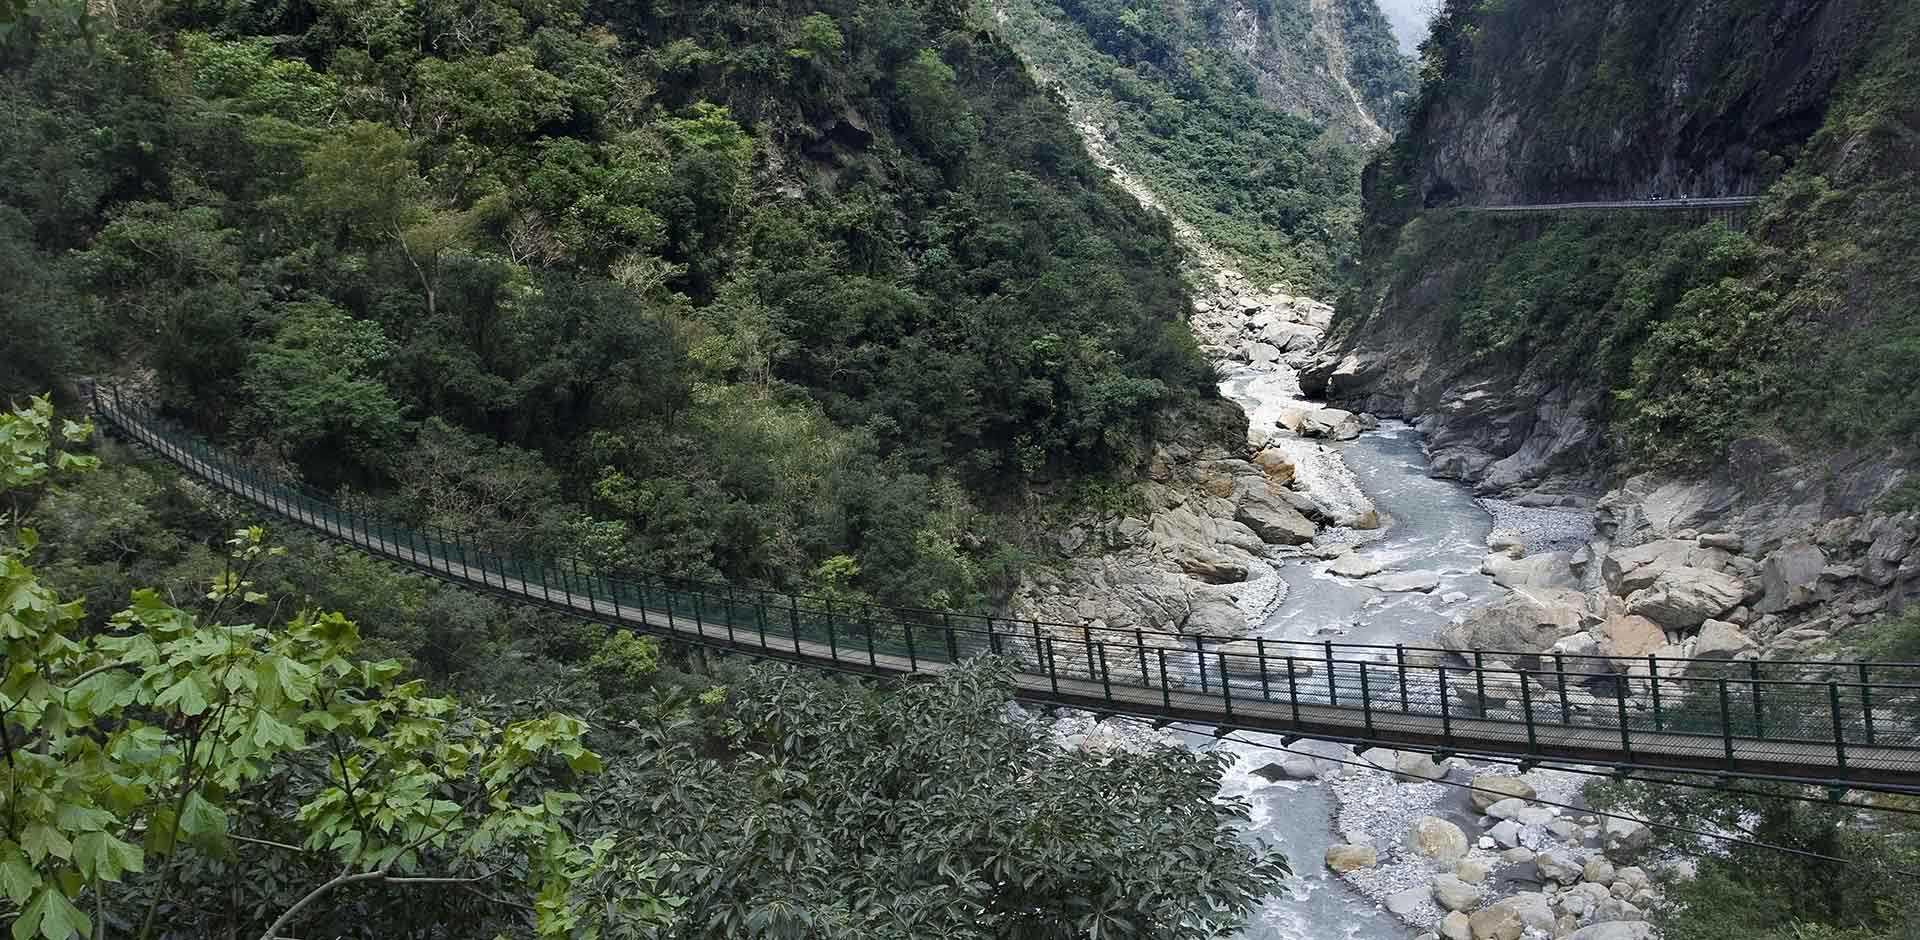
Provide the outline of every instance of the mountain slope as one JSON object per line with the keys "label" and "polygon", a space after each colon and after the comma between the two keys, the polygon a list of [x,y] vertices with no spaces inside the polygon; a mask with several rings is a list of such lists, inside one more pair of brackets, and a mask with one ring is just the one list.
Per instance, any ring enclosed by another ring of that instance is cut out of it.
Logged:
{"label": "mountain slope", "polygon": [[0,42],[0,270],[25,289],[0,314],[7,361],[51,366],[4,371],[7,394],[84,372],[150,380],[173,415],[328,488],[346,488],[402,519],[602,563],[916,603],[977,605],[1016,560],[1019,535],[986,510],[1015,505],[1026,482],[1126,472],[1140,460],[1158,416],[1212,397],[1210,373],[1177,320],[1188,304],[1170,228],[1104,180],[1059,109],[1002,43],[954,2],[603,3],[458,0],[372,5],[322,0],[274,5],[159,3],[105,9],[86,35],[61,18],[28,19]]}
{"label": "mountain slope", "polygon": [[1172,210],[1259,280],[1282,281],[1296,291],[1328,292],[1354,233],[1359,146],[1383,139],[1410,87],[1410,74],[1372,0],[1262,2],[1162,0],[1001,0],[993,6],[1004,33],[1036,72],[1059,87],[1082,117]]}

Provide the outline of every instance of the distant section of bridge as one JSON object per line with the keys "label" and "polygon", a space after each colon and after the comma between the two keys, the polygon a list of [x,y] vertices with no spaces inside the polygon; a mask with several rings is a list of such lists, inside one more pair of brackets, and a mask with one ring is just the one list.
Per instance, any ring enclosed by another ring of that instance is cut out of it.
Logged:
{"label": "distant section of bridge", "polygon": [[1678,771],[1889,792],[1920,793],[1920,664],[1636,659],[1239,639],[1034,622],[949,612],[836,604],[829,600],[647,575],[599,573],[568,559],[535,559],[474,543],[456,533],[412,528],[359,515],[247,465],[170,426],[140,403],[104,388],[94,391],[94,413],[123,438],[149,448],[211,486],[320,534],[450,582],[617,627],[744,654],[878,676],[935,675],[972,656],[997,653],[1015,663],[1019,700],[1299,737],[1515,760],[1605,766],[1622,771]]}
{"label": "distant section of bridge", "polygon": [[1479,214],[1529,216],[1590,213],[1595,212],[1683,212],[1702,220],[1720,220],[1736,227],[1743,223],[1750,211],[1759,201],[1759,196],[1726,196],[1722,197],[1687,197],[1667,199],[1597,201],[1456,207],[1457,211]]}

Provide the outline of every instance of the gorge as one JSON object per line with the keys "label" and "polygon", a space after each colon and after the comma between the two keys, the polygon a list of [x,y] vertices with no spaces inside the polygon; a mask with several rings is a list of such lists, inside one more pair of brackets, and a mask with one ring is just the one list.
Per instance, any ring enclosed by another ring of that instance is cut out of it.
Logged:
{"label": "gorge", "polygon": [[[1868,739],[1920,742],[1920,692],[1866,672],[1920,660],[1920,397],[1920,6],[1901,0],[767,0],[421,0],[407,3],[0,0],[0,527],[0,913],[19,938],[224,936],[1065,940],[1089,935],[1264,940],[1906,940],[1920,917],[1920,807],[1907,796],[1663,772],[1520,766],[1041,710],[1000,656],[909,677],[799,669],[599,617],[594,582],[689,586],[694,622],[741,597],[780,597],[797,645],[804,616],[835,626],[939,622],[1015,618],[1075,639],[1092,682],[1095,630],[1222,652],[1283,640],[1419,645],[1579,667],[1515,682],[1570,712],[1722,728],[1730,778],[1734,720],[1768,723],[1759,668],[1791,659],[1819,681],[1840,761],[1856,713]],[[331,544],[87,424],[96,387],[151,405],[153,424],[219,447],[261,484],[450,544],[588,583],[586,608],[526,603]],[[1736,193],[1753,202],[1722,219],[1634,206]],[[1618,211],[1475,212],[1566,201],[1625,203]]]}

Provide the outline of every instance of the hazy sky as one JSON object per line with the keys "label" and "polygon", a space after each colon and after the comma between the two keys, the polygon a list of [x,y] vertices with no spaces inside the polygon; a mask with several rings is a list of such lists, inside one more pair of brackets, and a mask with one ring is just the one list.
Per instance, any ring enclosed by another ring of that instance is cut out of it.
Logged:
{"label": "hazy sky", "polygon": [[1418,45],[1426,36],[1427,28],[1436,0],[1378,0],[1379,6],[1391,23],[1402,50],[1410,54],[1416,51]]}

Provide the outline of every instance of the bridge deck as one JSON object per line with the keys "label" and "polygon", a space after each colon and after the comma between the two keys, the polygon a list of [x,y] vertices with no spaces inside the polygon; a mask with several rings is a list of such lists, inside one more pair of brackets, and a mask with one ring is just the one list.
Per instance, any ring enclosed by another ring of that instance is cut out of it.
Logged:
{"label": "bridge deck", "polygon": [[[1333,658],[1332,643],[1325,659],[1178,648],[1134,630],[1135,643],[1111,642],[1086,631],[1083,655],[1081,641],[1042,633],[978,631],[924,624],[878,624],[805,613],[791,597],[782,606],[757,593],[746,602],[700,594],[673,592],[653,591],[599,575],[568,574],[539,565],[537,581],[527,565],[495,554],[477,558],[398,527],[377,525],[289,490],[203,446],[166,432],[139,408],[115,402],[95,405],[97,413],[119,431],[222,490],[337,540],[457,583],[609,624],[725,649],[834,669],[890,676],[940,673],[970,652],[993,651],[1018,660],[1017,695],[1021,700],[1287,735],[1482,755],[1654,770],[1710,771],[1732,777],[1793,780],[1902,792],[1920,792],[1920,684],[1862,684],[1843,693],[1862,706],[1842,706],[1842,683],[1751,679],[1752,728],[1742,726],[1750,702],[1730,698],[1727,678],[1695,679],[1654,677],[1651,729],[1639,703],[1630,710],[1624,685],[1619,696],[1574,701],[1572,675],[1500,668]],[[1670,705],[1664,723],[1659,696],[1664,688],[1693,707]],[[1504,717],[1516,697],[1526,703],[1519,719]],[[1790,733],[1758,733],[1762,724]]]}

